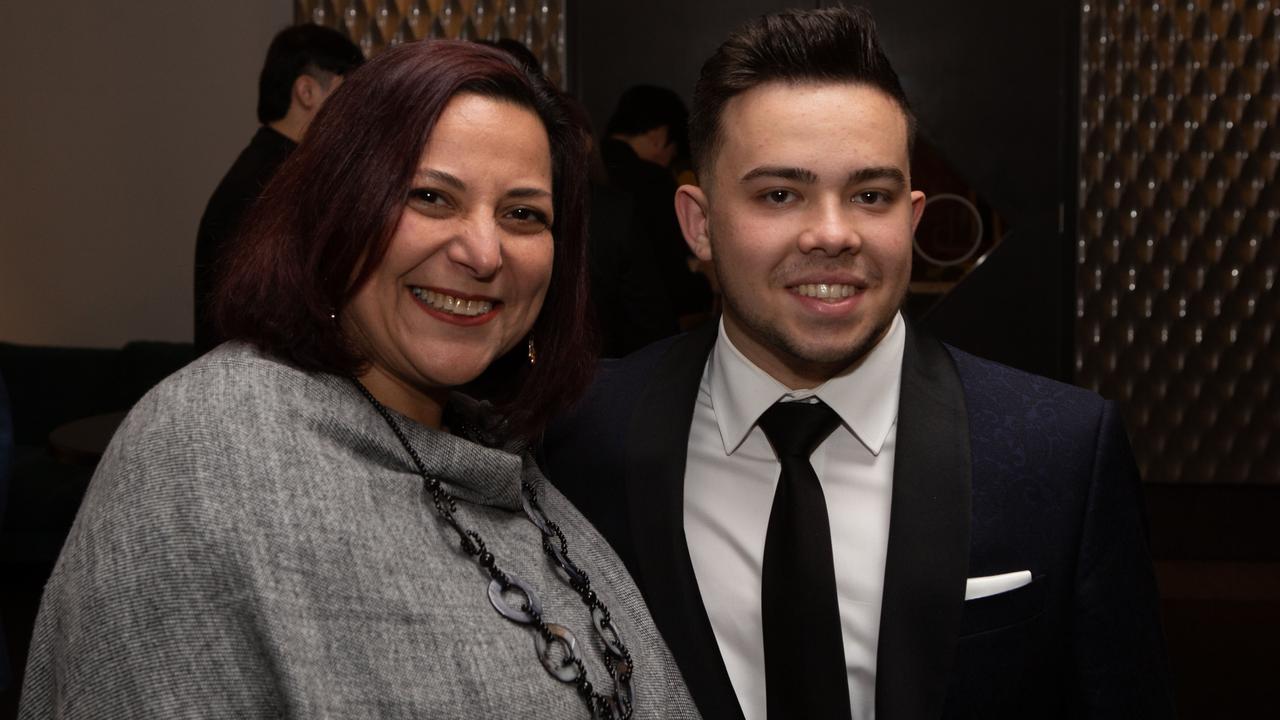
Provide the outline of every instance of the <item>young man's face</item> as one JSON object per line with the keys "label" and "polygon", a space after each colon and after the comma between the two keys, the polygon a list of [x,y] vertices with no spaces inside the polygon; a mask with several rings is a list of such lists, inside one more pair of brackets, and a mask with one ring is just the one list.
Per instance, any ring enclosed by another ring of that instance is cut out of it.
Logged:
{"label": "young man's face", "polygon": [[720,121],[721,143],[699,187],[683,186],[677,194],[677,207],[686,238],[700,259],[713,261],[723,293],[725,329],[732,341],[755,364],[790,387],[813,387],[857,361],[883,337],[903,301],[910,279],[913,233],[924,206],[924,194],[910,189],[906,115],[893,99],[881,91],[858,83],[765,83],[728,101]]}

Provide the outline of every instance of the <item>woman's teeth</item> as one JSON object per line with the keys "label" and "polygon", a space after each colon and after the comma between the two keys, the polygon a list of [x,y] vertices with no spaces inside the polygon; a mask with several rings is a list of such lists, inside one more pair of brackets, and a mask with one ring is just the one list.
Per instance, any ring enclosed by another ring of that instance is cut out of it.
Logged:
{"label": "woman's teeth", "polygon": [[491,311],[493,307],[493,302],[482,300],[465,300],[446,294],[420,288],[414,287],[411,292],[419,299],[434,309],[451,314],[473,317],[485,314]]}
{"label": "woman's teeth", "polygon": [[796,293],[802,296],[820,299],[827,299],[836,300],[848,297],[856,293],[856,287],[852,285],[836,284],[804,284],[793,287]]}

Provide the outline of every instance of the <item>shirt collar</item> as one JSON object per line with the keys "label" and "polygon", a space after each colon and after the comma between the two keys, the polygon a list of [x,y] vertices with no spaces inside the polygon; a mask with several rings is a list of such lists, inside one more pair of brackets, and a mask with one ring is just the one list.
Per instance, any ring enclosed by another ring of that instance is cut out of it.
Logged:
{"label": "shirt collar", "polygon": [[817,397],[837,412],[843,423],[873,455],[878,455],[897,417],[903,355],[905,348],[905,323],[899,313],[894,318],[887,334],[858,364],[811,390],[791,390],[758,367],[743,355],[727,336],[722,317],[717,340],[707,370],[712,406],[727,456],[733,454],[746,438],[760,416],[777,401]]}

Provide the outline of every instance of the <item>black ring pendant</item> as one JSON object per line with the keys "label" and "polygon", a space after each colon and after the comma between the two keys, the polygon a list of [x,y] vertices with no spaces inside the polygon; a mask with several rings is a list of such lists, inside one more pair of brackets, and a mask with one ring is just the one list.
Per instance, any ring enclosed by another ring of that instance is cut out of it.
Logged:
{"label": "black ring pendant", "polygon": [[553,556],[555,561],[558,566],[571,581],[583,584],[587,583],[587,578],[565,555],[560,547],[554,540],[549,543],[549,551]]}
{"label": "black ring pendant", "polygon": [[594,607],[592,611],[592,619],[599,636],[609,653],[614,657],[620,659],[625,659],[627,654],[622,646],[620,634],[614,625],[611,619],[606,619],[604,610],[600,607]]}
{"label": "black ring pendant", "polygon": [[[570,630],[559,624],[547,623],[546,628],[553,638],[550,643],[541,633],[535,634],[535,647],[540,661],[549,674],[561,682],[570,683],[577,682],[581,676],[579,658],[576,651],[576,639]],[[552,653],[553,645],[559,645],[561,658],[558,663]]]}
{"label": "black ring pendant", "polygon": [[632,674],[632,667],[629,661],[625,659],[618,659],[616,667],[617,670],[615,696],[618,702],[624,703],[628,706],[633,706],[635,698],[634,689],[631,684]]}
{"label": "black ring pendant", "polygon": [[[606,647],[605,666],[616,685],[612,697],[597,692],[586,679],[585,665],[577,652],[576,639],[568,629],[558,624],[545,623],[540,602],[532,588],[516,576],[500,570],[477,532],[462,525],[455,516],[455,498],[444,489],[439,480],[430,476],[417,453],[389,411],[357,379],[351,381],[382,417],[404,448],[422,479],[438,514],[459,536],[463,551],[476,558],[492,579],[488,586],[488,597],[496,611],[513,622],[535,626],[535,649],[540,662],[553,677],[568,684],[576,684],[593,717],[605,720],[624,720],[633,716],[635,695],[631,682],[634,662],[602,602],[591,588],[587,575],[568,558],[564,533],[544,514],[537,501],[537,491],[525,477],[521,481],[521,498],[525,513],[543,534],[543,551],[591,610],[594,627]],[[521,593],[524,599],[516,609],[503,595],[513,589]]]}
{"label": "black ring pendant", "polygon": [[530,499],[527,493],[521,492],[521,498],[523,509],[526,515],[541,532],[545,535],[552,535],[551,531],[548,527],[540,509],[535,509],[531,504]]}
{"label": "black ring pendant", "polygon": [[[491,581],[488,588],[488,596],[494,608],[505,617],[520,624],[533,624],[536,617],[540,618],[542,614],[542,608],[534,590],[517,576],[506,572],[506,587],[496,578]],[[515,588],[523,594],[525,598],[524,606],[528,606],[529,612],[520,607],[512,608],[503,597],[504,590]]]}

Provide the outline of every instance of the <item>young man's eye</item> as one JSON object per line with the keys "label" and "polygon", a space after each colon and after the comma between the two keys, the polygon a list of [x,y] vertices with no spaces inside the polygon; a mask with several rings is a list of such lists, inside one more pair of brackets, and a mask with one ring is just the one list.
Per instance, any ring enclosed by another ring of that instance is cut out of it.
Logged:
{"label": "young man's eye", "polygon": [[762,196],[764,201],[769,204],[780,205],[784,205],[795,201],[797,197],[792,191],[788,190],[777,189],[768,191]]}
{"label": "young man's eye", "polygon": [[863,191],[854,196],[854,203],[874,205],[887,203],[890,199],[889,195],[880,191]]}

